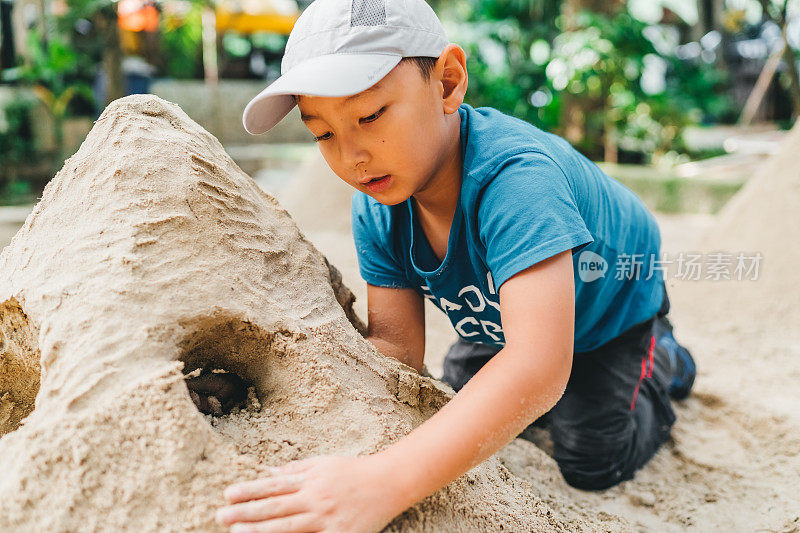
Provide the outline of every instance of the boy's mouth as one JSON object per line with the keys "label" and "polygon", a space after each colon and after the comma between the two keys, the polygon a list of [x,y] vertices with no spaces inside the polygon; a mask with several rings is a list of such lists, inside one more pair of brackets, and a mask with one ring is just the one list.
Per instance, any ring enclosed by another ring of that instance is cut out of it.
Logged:
{"label": "boy's mouth", "polygon": [[381,176],[376,176],[362,179],[360,182],[365,185],[369,183],[375,182],[384,178],[388,176],[389,175],[385,175]]}
{"label": "boy's mouth", "polygon": [[372,178],[365,182],[362,182],[370,191],[375,192],[379,192],[385,189],[390,185],[391,179],[390,175],[381,176]]}

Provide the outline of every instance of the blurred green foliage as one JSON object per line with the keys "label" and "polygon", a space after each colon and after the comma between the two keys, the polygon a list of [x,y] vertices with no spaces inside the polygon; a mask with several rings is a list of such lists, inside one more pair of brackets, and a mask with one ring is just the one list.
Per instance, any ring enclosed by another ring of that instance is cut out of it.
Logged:
{"label": "blurred green foliage", "polygon": [[46,40],[35,30],[29,34],[28,49],[31,58],[21,66],[3,71],[2,80],[15,82],[19,85],[29,87],[34,95],[46,106],[53,119],[56,148],[55,159],[59,160],[63,146],[63,122],[70,114],[72,104],[78,100],[82,100],[85,106],[91,108],[94,97],[91,86],[81,78],[80,69],[82,58],[72,47],[59,37],[54,36]]}
{"label": "blurred green foliage", "polygon": [[15,93],[3,93],[4,98],[0,98],[0,170],[0,199],[5,203],[15,203],[28,200],[30,196],[32,187],[29,181],[20,177],[18,170],[20,166],[33,159],[36,154],[36,143],[34,137],[32,125],[32,112],[36,102],[32,95],[27,95]]}
{"label": "blurred green foliage", "polygon": [[490,106],[523,119],[545,130],[561,133],[566,106],[582,101],[584,116],[582,140],[572,143],[591,158],[602,158],[605,135],[610,133],[623,158],[645,163],[665,156],[675,158],[686,150],[679,133],[686,125],[704,122],[733,121],[736,115],[727,92],[726,74],[711,63],[678,59],[673,51],[656,46],[650,39],[656,32],[624,11],[614,17],[588,12],[579,13],[572,30],[562,31],[561,3],[547,0],[470,0],[438,3],[444,19],[467,21],[456,26],[453,39],[467,51],[470,82],[467,100],[472,106]]}
{"label": "blurred green foliage", "polygon": [[[57,34],[45,40],[39,31],[32,30],[28,36],[27,49],[30,57],[20,66],[2,70],[2,82],[11,83],[15,86],[4,92],[0,108],[0,195],[3,203],[15,203],[19,201],[30,201],[34,195],[36,187],[64,162],[64,121],[70,116],[83,114],[84,110],[93,108],[93,95],[91,87],[85,80],[80,69],[85,66],[83,57]],[[35,107],[43,105],[51,115],[54,150],[44,145],[33,126]]]}
{"label": "blurred green foliage", "polygon": [[443,20],[458,21],[452,24],[451,39],[463,47],[467,53],[467,66],[470,78],[466,101],[474,106],[490,106],[541,126],[546,126],[557,122],[557,102],[547,110],[536,108],[530,103],[530,96],[546,83],[545,64],[531,60],[531,49],[535,42],[551,43],[559,32],[554,23],[560,12],[560,2],[528,0],[470,0],[466,1],[441,1],[435,5]]}
{"label": "blurred green foliage", "polygon": [[77,97],[89,102],[93,101],[92,89],[82,72],[86,67],[86,60],[68,42],[56,35],[45,41],[38,31],[31,31],[28,38],[27,48],[31,58],[21,66],[2,71],[2,82],[16,82],[21,85],[33,87],[36,94],[48,107],[56,117],[64,117],[69,114],[71,101]]}
{"label": "blurred green foliage", "polygon": [[188,11],[184,13],[182,17],[162,17],[161,24],[161,49],[164,56],[165,76],[181,79],[190,79],[202,77],[202,15],[203,3],[199,1],[192,1]]}
{"label": "blurred green foliage", "polygon": [[31,112],[36,102],[32,98],[19,95],[15,95],[11,98],[0,100],[0,167],[6,168],[24,161],[33,156],[35,152],[35,143],[33,137]]}
{"label": "blurred green foliage", "polygon": [[[104,54],[110,45],[107,32],[111,22],[116,21],[116,0],[65,0],[67,8],[63,14],[54,20],[56,32],[51,32],[49,37],[58,40],[65,40],[69,47],[77,56],[79,60],[74,67],[74,73],[89,84],[94,80],[95,74]],[[82,27],[82,31],[76,31],[77,27]]]}
{"label": "blurred green foliage", "polygon": [[619,149],[650,156],[662,156],[671,151],[681,152],[685,151],[679,133],[687,125],[699,123],[710,114],[716,121],[726,116],[733,105],[723,88],[726,82],[723,72],[704,62],[691,63],[659,50],[644,33],[648,25],[623,12],[611,18],[583,11],[578,17],[576,30],[565,32],[556,37],[546,70],[549,86],[560,94],[566,91],[577,96],[601,101],[601,113],[586,116],[586,140],[599,138],[613,128]]}

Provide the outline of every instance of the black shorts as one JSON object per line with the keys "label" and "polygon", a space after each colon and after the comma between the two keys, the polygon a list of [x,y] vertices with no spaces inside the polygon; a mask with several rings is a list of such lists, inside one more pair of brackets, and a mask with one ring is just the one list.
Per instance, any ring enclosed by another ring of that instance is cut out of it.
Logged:
{"label": "black shorts", "polygon": [[[655,342],[653,327],[657,320],[671,328],[666,317],[670,304],[664,286],[664,299],[661,308],[655,316],[630,328],[605,344],[591,351],[574,353],[572,371],[564,394],[554,407],[534,425],[549,425],[553,448],[553,456],[566,480],[572,486],[587,490],[605,489],[633,477],[635,471],[642,467],[668,438],[675,419],[669,395],[670,370],[669,357],[665,350]],[[445,359],[443,380],[458,390],[498,351],[498,347],[466,342],[459,339],[450,349]]]}

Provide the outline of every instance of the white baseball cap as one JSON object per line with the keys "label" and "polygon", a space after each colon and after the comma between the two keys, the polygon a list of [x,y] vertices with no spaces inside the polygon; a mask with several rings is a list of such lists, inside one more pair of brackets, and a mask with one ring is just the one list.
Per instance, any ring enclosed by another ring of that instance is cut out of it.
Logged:
{"label": "white baseball cap", "polygon": [[242,121],[245,129],[252,134],[260,134],[269,130],[289,113],[296,104],[292,95],[305,95],[331,97],[349,96],[364,91],[382,79],[405,57],[423,56],[438,57],[449,43],[438,17],[424,0],[316,0],[306,8],[296,22],[289,36],[281,65],[281,76],[252,99],[244,109]]}

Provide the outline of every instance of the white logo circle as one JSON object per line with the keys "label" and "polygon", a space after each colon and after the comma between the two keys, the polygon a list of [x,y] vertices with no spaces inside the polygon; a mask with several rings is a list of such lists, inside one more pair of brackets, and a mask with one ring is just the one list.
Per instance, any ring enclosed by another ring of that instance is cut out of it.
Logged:
{"label": "white logo circle", "polygon": [[588,283],[604,277],[608,269],[608,263],[603,257],[591,251],[584,251],[579,255],[578,262],[578,273],[581,281]]}

